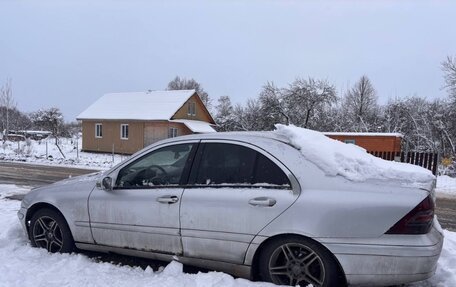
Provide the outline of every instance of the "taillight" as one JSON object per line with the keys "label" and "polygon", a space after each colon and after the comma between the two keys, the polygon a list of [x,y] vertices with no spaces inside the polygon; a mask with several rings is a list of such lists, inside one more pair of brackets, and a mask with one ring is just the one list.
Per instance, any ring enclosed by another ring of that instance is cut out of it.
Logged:
{"label": "taillight", "polygon": [[431,228],[433,223],[434,213],[434,202],[430,195],[425,199],[387,231],[386,234],[425,234],[429,232]]}

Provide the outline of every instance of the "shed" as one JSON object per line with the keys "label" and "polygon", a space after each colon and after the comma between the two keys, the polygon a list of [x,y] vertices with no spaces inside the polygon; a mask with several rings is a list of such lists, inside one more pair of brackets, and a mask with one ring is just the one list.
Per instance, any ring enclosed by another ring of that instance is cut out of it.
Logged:
{"label": "shed", "polygon": [[399,133],[374,133],[352,132],[326,132],[325,135],[331,138],[350,144],[355,144],[364,148],[369,152],[395,152],[393,153],[401,152],[401,144],[403,135]]}

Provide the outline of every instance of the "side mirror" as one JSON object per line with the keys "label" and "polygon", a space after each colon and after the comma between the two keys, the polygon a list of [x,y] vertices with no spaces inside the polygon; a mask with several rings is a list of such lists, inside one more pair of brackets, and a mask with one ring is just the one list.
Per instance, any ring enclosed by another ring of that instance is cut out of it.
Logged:
{"label": "side mirror", "polygon": [[103,189],[109,191],[113,189],[112,182],[112,178],[110,177],[104,177],[102,181],[102,185]]}

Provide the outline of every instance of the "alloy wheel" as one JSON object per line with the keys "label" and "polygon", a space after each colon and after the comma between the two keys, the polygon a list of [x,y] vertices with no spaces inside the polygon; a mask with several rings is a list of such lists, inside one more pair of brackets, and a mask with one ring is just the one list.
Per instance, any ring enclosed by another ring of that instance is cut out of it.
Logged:
{"label": "alloy wheel", "polygon": [[32,236],[35,243],[38,247],[45,248],[49,252],[53,253],[60,252],[63,246],[63,238],[61,229],[56,220],[50,217],[46,216],[40,216],[35,222],[33,228]]}
{"label": "alloy wheel", "polygon": [[273,282],[282,285],[290,285],[294,286],[298,284],[304,286],[311,284],[314,286],[322,286],[325,279],[325,268],[321,257],[313,250],[307,246],[297,243],[286,243],[275,249],[270,258],[269,263],[269,273]]}

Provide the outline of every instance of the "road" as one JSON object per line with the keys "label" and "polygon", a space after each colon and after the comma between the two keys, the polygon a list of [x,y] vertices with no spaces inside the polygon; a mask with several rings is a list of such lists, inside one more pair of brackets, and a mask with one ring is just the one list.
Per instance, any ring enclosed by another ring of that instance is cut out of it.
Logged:
{"label": "road", "polygon": [[49,184],[65,178],[96,172],[98,170],[73,168],[58,166],[54,166],[38,165],[25,163],[0,161],[0,183],[8,183],[26,186],[36,187]]}
{"label": "road", "polygon": [[[8,162],[0,161],[0,183],[9,183],[18,185],[36,187],[52,183],[59,180],[67,178],[70,176],[76,176],[94,172],[97,170],[87,169],[72,168],[57,166],[51,166],[37,165],[14,162]],[[456,197],[439,197],[437,199],[436,213],[443,228],[456,231]],[[21,199],[21,196],[13,196],[12,199]]]}
{"label": "road", "polygon": [[456,197],[437,197],[436,208],[436,213],[438,217],[438,219],[443,228],[453,231],[456,231]]}

